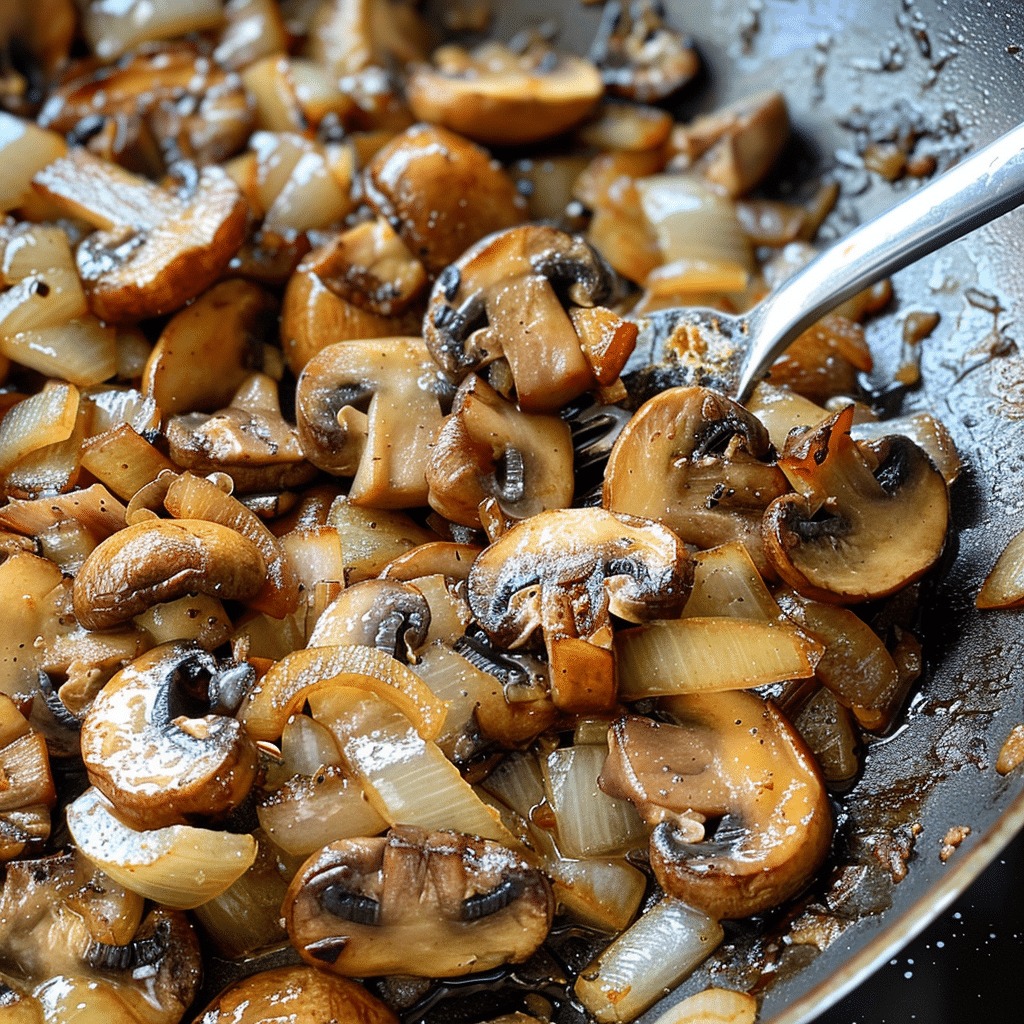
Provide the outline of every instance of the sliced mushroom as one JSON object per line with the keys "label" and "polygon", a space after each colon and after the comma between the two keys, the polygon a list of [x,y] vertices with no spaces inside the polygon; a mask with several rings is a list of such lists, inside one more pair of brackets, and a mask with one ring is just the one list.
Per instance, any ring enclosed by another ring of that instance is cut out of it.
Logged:
{"label": "sliced mushroom", "polygon": [[527,959],[546,937],[554,909],[550,888],[544,876],[519,855],[495,842],[448,832],[432,832],[400,825],[383,837],[334,842],[306,862],[292,881],[283,909],[291,941],[306,961],[337,974],[363,977],[397,973],[416,976],[453,977]]}
{"label": "sliced mushroom", "polygon": [[444,46],[433,53],[433,66],[421,65],[412,72],[407,85],[407,99],[417,119],[441,125],[476,141],[493,145],[517,145],[535,142],[563,133],[583,121],[597,106],[604,92],[600,74],[591,62],[570,54],[558,54],[544,45],[534,45],[517,52],[503,44],[486,43],[471,52],[454,45]]}
{"label": "sliced mushroom", "polygon": [[603,505],[614,511],[655,519],[672,529],[681,539],[704,550],[736,539],[742,542],[762,574],[770,568],[761,539],[761,520],[766,506],[789,490],[785,476],[773,462],[774,451],[767,432],[755,416],[722,394],[704,387],[670,388],[647,401],[625,426],[610,454],[603,485]]}
{"label": "sliced mushroom", "polygon": [[235,183],[217,166],[201,170],[193,188],[174,194],[77,149],[38,172],[32,186],[68,216],[82,218],[98,230],[81,242],[77,255],[78,268],[94,314],[109,322],[132,321],[172,311],[207,288],[219,277],[243,242],[247,209]]}
{"label": "sliced mushroom", "polygon": [[558,416],[524,413],[474,374],[465,379],[456,394],[451,413],[438,434],[425,471],[431,507],[451,521],[475,528],[480,526],[479,505],[489,497],[495,498],[503,512],[514,519],[524,519],[545,509],[569,507],[574,491],[572,436],[568,424]]}
{"label": "sliced mushroom", "polygon": [[427,280],[421,263],[415,259],[383,218],[349,229],[305,257],[287,283],[282,310],[281,344],[293,373],[298,375],[312,356],[327,345],[339,341],[406,335],[418,332],[421,316],[417,301]]}
{"label": "sliced mushroom", "polygon": [[388,221],[414,256],[422,261],[429,274],[436,275],[456,259],[476,240],[518,223],[525,217],[526,206],[510,178],[486,151],[447,129],[431,125],[415,125],[388,143],[373,157],[366,169],[364,179],[367,200]]}
{"label": "sliced mushroom", "polygon": [[602,22],[590,55],[600,70],[607,91],[611,94],[648,103],[667,98],[693,78],[700,68],[700,61],[690,42],[678,32],[663,23],[663,5],[655,0],[642,0],[629,4],[616,0],[605,5]]}
{"label": "sliced mushroom", "polygon": [[240,722],[232,717],[255,676],[245,663],[220,662],[197,645],[173,643],[159,646],[128,665],[110,680],[96,699],[81,726],[82,757],[91,782],[110,799],[123,821],[137,828],[152,829],[223,814],[241,803],[251,788],[258,765],[257,749]]}
{"label": "sliced mushroom", "polygon": [[171,417],[165,431],[171,458],[180,467],[201,474],[223,472],[232,478],[236,493],[246,493],[287,489],[307,483],[316,473],[316,468],[304,459],[296,428],[283,419],[276,381],[264,374],[253,374],[242,383],[227,407],[212,416],[196,413]]}
{"label": "sliced mushroom", "polygon": [[[577,307],[591,308],[611,300],[616,276],[597,251],[582,238],[546,226],[524,225],[484,239],[467,251],[439,277],[433,289],[423,327],[425,339],[435,359],[450,376],[459,379],[504,357],[508,363],[520,406],[527,411],[552,411],[598,384],[595,372],[581,346],[590,342],[582,342],[570,315]],[[592,333],[585,327],[581,333],[588,340]]]}
{"label": "sliced mushroom", "polygon": [[[273,339],[277,304],[270,294],[252,283],[238,279],[230,279],[218,283],[169,320],[146,361],[141,387],[165,416],[181,413],[212,412],[229,404],[236,391],[254,372],[263,370],[265,365],[265,345]],[[204,372],[197,374],[196,367],[202,367]]]}
{"label": "sliced mushroom", "polygon": [[171,600],[194,591],[229,600],[249,600],[259,592],[266,574],[266,564],[256,545],[236,531],[216,523],[198,519],[144,520],[117,532],[94,549],[86,559],[74,582],[74,609],[79,622],[88,629],[105,629],[123,623],[159,602]]}
{"label": "sliced mushroom", "polygon": [[[832,835],[832,811],[818,767],[797,732],[771,704],[749,692],[733,691],[723,694],[678,696],[660,702],[674,722],[660,722],[637,716],[620,718],[609,732],[609,754],[599,784],[606,793],[633,801],[647,821],[655,823],[650,842],[651,865],[665,891],[718,919],[746,917],[780,904],[804,887],[826,858]],[[705,838],[702,820],[719,819],[710,838]]]}
{"label": "sliced mushroom", "polygon": [[326,347],[307,364],[297,384],[296,411],[299,434],[306,457],[316,466],[333,474],[353,477],[349,498],[354,504],[382,508],[401,508],[425,505],[427,496],[425,468],[430,448],[442,422],[439,373],[420,338],[395,338],[341,342]]}
{"label": "sliced mushroom", "polygon": [[894,435],[861,447],[850,438],[854,409],[848,405],[811,431],[790,439],[779,465],[806,494],[787,494],[773,501],[764,514],[763,535],[766,553],[780,576],[801,594],[825,602],[848,604],[885,596],[921,577],[935,563],[944,548],[949,520],[949,499],[945,481],[924,452],[905,436]]}
{"label": "sliced mushroom", "polygon": [[398,1024],[398,1019],[390,1009],[355,982],[304,966],[289,966],[259,972],[233,984],[223,992],[196,1017],[194,1024],[265,1024],[269,1021],[283,1019],[292,1024],[322,1024],[325,1020],[348,1021],[364,1024]]}
{"label": "sliced mushroom", "polygon": [[777,91],[767,91],[744,99],[697,119],[672,133],[672,146],[679,151],[669,168],[692,167],[731,197],[743,195],[755,186],[771,168],[787,141],[790,127],[785,97]]}
{"label": "sliced mushroom", "polygon": [[308,648],[336,645],[359,645],[379,648],[406,664],[414,659],[416,650],[426,642],[431,617],[429,605],[423,595],[414,586],[391,580],[367,580],[346,588],[322,613],[307,643]]}
{"label": "sliced mushroom", "polygon": [[550,663],[552,697],[556,705],[570,711],[606,710],[614,705],[616,694],[611,614],[636,622],[679,615],[692,584],[692,566],[683,543],[666,528],[651,521],[594,508],[548,510],[514,526],[478,556],[469,575],[468,591],[469,603],[481,627],[497,644],[511,649],[526,645],[537,632],[542,632]]}

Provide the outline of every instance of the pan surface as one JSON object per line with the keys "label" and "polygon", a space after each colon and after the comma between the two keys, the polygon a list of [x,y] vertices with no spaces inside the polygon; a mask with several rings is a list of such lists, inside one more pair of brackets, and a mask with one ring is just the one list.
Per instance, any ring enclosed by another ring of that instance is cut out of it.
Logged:
{"label": "pan surface", "polygon": [[[901,411],[931,410],[950,428],[966,466],[953,491],[955,534],[946,562],[926,592],[920,632],[928,663],[901,727],[870,745],[862,778],[842,803],[832,867],[808,898],[784,917],[744,924],[727,932],[726,943],[696,974],[641,1019],[654,1022],[667,1007],[711,983],[753,991],[762,998],[761,1022],[792,1024],[813,1019],[915,935],[962,891],[1024,823],[1024,770],[998,776],[994,760],[1014,725],[1024,722],[1024,614],[1018,611],[978,613],[973,597],[1006,541],[1024,525],[1024,211],[1016,212],[897,276],[894,308],[867,326],[881,386],[899,365],[901,318],[910,310],[937,310],[942,321],[921,350],[923,385],[902,398]],[[939,170],[1017,123],[1024,86],[1024,9],[1014,0],[707,0],[700,3],[666,3],[669,22],[693,35],[708,70],[678,101],[683,117],[768,87],[783,90],[796,126],[783,174],[797,182],[830,173],[841,183],[842,197],[822,236],[833,237],[895,201],[913,182],[888,183],[863,169],[859,156],[866,144],[908,132],[917,140],[915,152],[935,154]],[[505,39],[524,27],[555,19],[561,46],[587,52],[601,11],[573,0],[505,0],[495,4],[494,36]],[[965,825],[971,832],[947,861],[939,858],[947,831]]]}

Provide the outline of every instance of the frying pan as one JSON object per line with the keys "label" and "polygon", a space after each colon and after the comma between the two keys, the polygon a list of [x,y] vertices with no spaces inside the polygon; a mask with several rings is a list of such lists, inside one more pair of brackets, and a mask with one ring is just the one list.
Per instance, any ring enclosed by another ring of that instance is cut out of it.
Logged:
{"label": "frying pan", "polygon": [[[931,410],[949,427],[966,466],[953,491],[954,535],[945,564],[931,582],[919,631],[926,653],[926,671],[899,729],[869,744],[863,776],[842,802],[832,866],[802,903],[782,916],[750,922],[728,932],[725,945],[698,972],[640,1019],[654,1022],[669,1006],[712,983],[752,991],[762,998],[760,1021],[782,1024],[810,1021],[895,953],[953,900],[1024,824],[1024,769],[999,777],[994,760],[1013,726],[1024,721],[1024,612],[977,612],[973,597],[1007,539],[1024,526],[1024,356],[1015,339],[1024,335],[1024,214],[1018,211],[896,276],[894,310],[868,324],[868,336],[876,358],[875,383],[890,380],[900,361],[900,316],[914,309],[940,312],[940,327],[921,345],[922,387],[898,397],[902,411]],[[769,87],[784,91],[796,128],[776,190],[830,172],[842,185],[842,197],[823,234],[834,237],[894,202],[914,181],[887,182],[861,168],[856,154],[868,139],[883,141],[897,130],[919,135],[916,152],[935,153],[940,169],[1018,122],[1024,90],[1024,8],[1015,0],[848,0],[667,0],[668,23],[692,34],[707,69],[679,98],[676,111],[684,117]],[[502,0],[496,4],[492,36],[506,39],[525,27],[555,20],[560,46],[586,53],[597,29],[601,8],[570,0]],[[966,825],[972,831],[946,862],[939,856],[947,830]]]}

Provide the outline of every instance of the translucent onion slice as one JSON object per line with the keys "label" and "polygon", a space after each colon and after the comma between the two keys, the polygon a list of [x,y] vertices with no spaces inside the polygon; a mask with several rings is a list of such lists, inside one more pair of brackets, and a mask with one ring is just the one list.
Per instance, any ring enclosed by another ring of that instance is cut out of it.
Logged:
{"label": "translucent onion slice", "polygon": [[513,847],[518,845],[496,811],[486,805],[434,742],[425,741],[404,715],[385,700],[345,687],[315,690],[308,699],[315,718],[330,729],[341,746],[346,761],[363,784],[371,804],[387,822],[418,825],[429,830],[448,829],[494,840]]}
{"label": "translucent onion slice", "polygon": [[349,584],[375,576],[389,563],[419,545],[440,540],[436,535],[420,526],[404,513],[382,509],[365,509],[351,504],[346,497],[341,497],[332,504],[326,524],[338,529],[345,561],[345,582]]}
{"label": "translucent onion slice", "polygon": [[117,341],[114,329],[103,324],[95,317],[84,316],[56,325],[21,330],[17,333],[0,337],[0,352],[15,362],[49,376],[61,377],[73,384],[83,387],[99,384],[113,377],[117,371]]}
{"label": "translucent onion slice", "polygon": [[69,494],[30,500],[12,499],[0,509],[0,526],[28,536],[35,536],[63,522],[77,521],[99,542],[125,526],[125,506],[100,484],[95,484]]}
{"label": "translucent onion slice", "polygon": [[529,750],[507,755],[482,783],[482,788],[493,794],[524,819],[530,820],[533,811],[545,798],[543,774],[537,757]]}
{"label": "translucent onion slice", "polygon": [[329,730],[306,714],[297,714],[290,717],[282,732],[280,745],[285,769],[292,775],[314,776],[324,766],[340,766],[343,762],[338,746]]}
{"label": "translucent onion slice", "polygon": [[774,446],[782,452],[787,438],[792,429],[814,426],[822,421],[829,415],[827,410],[793,391],[762,382],[756,386],[746,406],[764,425]]}
{"label": "translucent onion slice", "polygon": [[728,989],[712,987],[687,997],[657,1018],[652,1024],[755,1024],[758,1006],[756,999],[747,993]]}
{"label": "translucent onion slice", "polygon": [[19,402],[9,410],[0,423],[0,473],[5,473],[35,450],[67,440],[72,435],[77,423],[80,393],[76,386],[51,381],[44,386],[43,390]]}
{"label": "translucent onion slice", "polygon": [[763,621],[778,621],[782,613],[761,577],[744,544],[735,541],[694,554],[694,585],[683,611],[683,618],[718,616]]}
{"label": "translucent onion slice", "polygon": [[279,538],[286,557],[297,577],[300,587],[309,592],[321,581],[344,581],[344,568],[342,548],[338,532],[335,528],[326,526],[316,526],[308,528],[294,530]]}
{"label": "translucent onion slice", "polygon": [[631,1022],[657,1000],[677,985],[720,944],[724,934],[720,924],[704,913],[672,898],[665,897],[637,920],[580,973],[575,986],[575,994],[598,1022]]}
{"label": "translucent onion slice", "polygon": [[555,817],[559,849],[568,857],[579,858],[605,854],[621,853],[646,844],[648,830],[630,801],[607,796],[599,787],[598,780],[607,755],[607,747],[587,744],[556,749],[541,764],[548,803]]}
{"label": "translucent onion slice", "polygon": [[222,0],[161,0],[157,2],[91,3],[83,17],[83,32],[96,55],[103,61],[109,61],[144,42],[171,38],[216,27],[223,21]]}
{"label": "translucent onion slice", "polygon": [[177,466],[126,422],[113,428],[88,438],[82,448],[81,459],[83,467],[122,499],[129,500],[143,487],[165,471],[176,472]]}
{"label": "translucent onion slice", "polygon": [[31,179],[37,171],[59,157],[65,155],[68,146],[62,136],[5,112],[0,112],[0,162],[4,168],[4,174],[0,180],[0,211],[6,212],[21,205],[31,193]]}
{"label": "translucent onion slice", "polygon": [[976,599],[976,604],[979,609],[1010,608],[1024,605],[1024,530],[1009,541],[983,585]]}
{"label": "translucent onion slice", "polygon": [[741,689],[812,676],[823,651],[821,646],[791,625],[721,617],[702,617],[650,623],[622,631],[616,637],[620,696],[624,701],[665,695]]}
{"label": "translucent onion slice", "polygon": [[83,855],[126,889],[169,907],[180,909],[192,909],[221,894],[245,873],[257,856],[257,842],[251,835],[229,833],[181,825],[176,825],[140,833],[125,825],[115,816],[112,805],[97,790],[90,788],[67,807],[67,824],[73,840]]}
{"label": "translucent onion slice", "polygon": [[320,692],[341,686],[375,694],[396,707],[405,718],[412,723],[423,738],[432,739],[439,734],[444,723],[447,707],[415,673],[389,655],[375,648],[354,645],[314,648],[296,651],[279,661],[259,682],[239,712],[240,719],[254,738],[272,741],[281,735],[289,716],[301,709],[302,704]]}
{"label": "translucent onion slice", "polygon": [[81,467],[80,456],[86,429],[87,407],[80,402],[74,428],[70,435],[62,441],[37,448],[26,455],[8,472],[5,484],[8,495],[24,498],[33,498],[70,491],[77,481]]}

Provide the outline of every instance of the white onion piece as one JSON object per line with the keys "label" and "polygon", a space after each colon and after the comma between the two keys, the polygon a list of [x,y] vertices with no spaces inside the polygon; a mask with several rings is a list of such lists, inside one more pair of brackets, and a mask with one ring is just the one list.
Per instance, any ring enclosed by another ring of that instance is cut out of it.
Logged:
{"label": "white onion piece", "polygon": [[533,809],[541,804],[545,797],[543,775],[537,758],[532,752],[525,751],[508,754],[482,783],[482,788],[497,797],[524,819],[530,820]]}
{"label": "white onion piece", "polygon": [[744,544],[734,541],[694,554],[694,584],[683,612],[683,618],[718,616],[765,621],[778,621],[782,616],[781,610],[762,579]]}
{"label": "white onion piece", "polygon": [[36,172],[66,153],[67,147],[63,137],[5,112],[0,112],[0,164],[4,169],[4,173],[0,178],[0,211],[5,212],[21,205],[31,193],[31,180]]}
{"label": "white onion piece", "polygon": [[178,825],[142,832],[131,829],[114,816],[112,805],[97,790],[90,788],[67,808],[68,828],[75,843],[83,855],[126,889],[172,908],[192,909],[222,893],[244,874],[257,856],[257,842],[252,836]]}
{"label": "white onion piece", "polygon": [[652,1024],[755,1024],[758,1008],[756,999],[747,993],[733,990],[712,987],[687,997],[658,1017]]}
{"label": "white onion piece", "polygon": [[106,387],[91,391],[84,396],[91,405],[90,435],[93,436],[126,424],[138,433],[143,435],[159,431],[161,424],[161,413],[154,399],[133,388]]}
{"label": "white onion piece", "polygon": [[77,388],[69,384],[49,382],[41,391],[19,402],[9,410],[0,422],[0,473],[5,473],[35,450],[64,441],[71,437],[77,424],[80,394]]}
{"label": "white onion piece", "polygon": [[468,604],[455,585],[451,585],[442,573],[417,578],[407,581],[418,590],[426,600],[430,611],[431,619],[425,643],[430,644],[439,641],[451,645],[464,634],[473,617]]}
{"label": "white onion piece", "polygon": [[654,622],[622,631],[616,637],[620,699],[628,700],[675,694],[744,689],[786,680],[812,677],[823,648],[789,624],[720,617],[703,617]]}
{"label": "white onion piece", "polygon": [[343,555],[338,530],[324,525],[291,531],[279,538],[287,560],[298,579],[300,586],[306,591],[312,591],[318,583],[329,581],[342,581],[344,577]]}
{"label": "white onion piece", "polygon": [[363,784],[376,811],[390,823],[416,824],[429,830],[448,829],[495,840],[511,846],[517,845],[495,811],[486,806],[436,744],[422,738],[409,720],[384,699],[345,686],[314,690],[308,698],[314,717],[331,730],[342,750],[345,760]]}
{"label": "white onion piece", "polygon": [[298,714],[290,718],[283,729],[281,739],[281,750],[287,770],[291,773],[312,776],[323,766],[335,766],[343,763],[337,744],[329,730],[308,715]]}
{"label": "white onion piece", "polygon": [[771,442],[781,452],[788,436],[793,429],[813,426],[823,421],[829,414],[824,408],[788,389],[761,382],[756,387],[745,407],[758,418],[768,431]]}
{"label": "white onion piece", "polygon": [[26,330],[0,338],[0,351],[15,362],[49,376],[62,377],[71,383],[84,387],[99,384],[115,376],[117,369],[117,342],[115,330],[91,316],[83,316],[59,325]]}
{"label": "white onion piece", "polygon": [[705,913],[669,897],[665,897],[625,931],[581,972],[575,985],[575,994],[598,1022],[631,1022],[651,1005],[677,985],[719,945],[724,934],[720,924]]}
{"label": "white onion piece", "polygon": [[607,755],[607,747],[587,744],[557,749],[551,752],[541,765],[544,778],[545,793],[557,823],[558,846],[564,855],[575,858],[622,852],[646,844],[648,830],[630,801],[610,797],[599,788],[598,779]]}
{"label": "white onion piece", "polygon": [[1024,604],[1024,530],[1009,541],[983,585],[976,599],[977,608],[984,609],[1017,607]]}
{"label": "white onion piece", "polygon": [[83,18],[83,31],[95,54],[105,61],[109,61],[141,43],[169,38],[217,27],[223,19],[222,0],[94,0],[88,6]]}
{"label": "white onion piece", "polygon": [[500,689],[500,684],[491,676],[477,668],[456,652],[440,643],[434,643],[423,650],[413,670],[426,684],[437,698],[448,705],[442,731],[435,740],[449,757],[458,753],[458,741],[465,733],[474,731],[474,713],[477,707],[486,700],[494,688]]}
{"label": "white onion piece", "polygon": [[927,413],[917,413],[890,419],[855,423],[851,431],[854,440],[871,440],[894,434],[906,436],[926,452],[939,470],[947,484],[952,484],[958,477],[962,468],[962,462],[949,431],[941,421]]}

